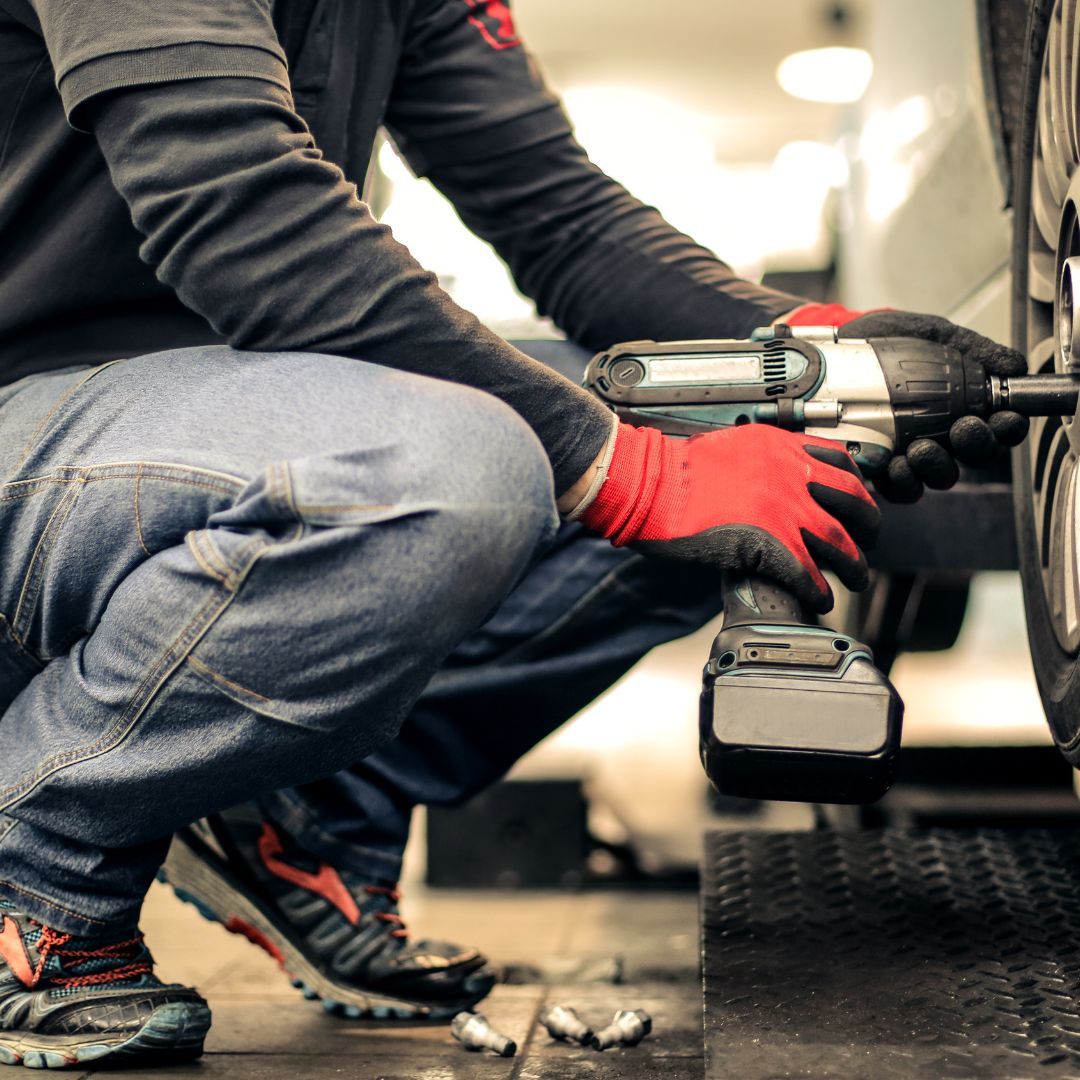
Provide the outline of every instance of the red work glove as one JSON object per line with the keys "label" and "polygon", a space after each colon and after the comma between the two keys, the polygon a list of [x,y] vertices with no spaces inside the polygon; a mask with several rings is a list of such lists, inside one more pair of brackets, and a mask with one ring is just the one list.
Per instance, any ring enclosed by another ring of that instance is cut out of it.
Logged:
{"label": "red work glove", "polygon": [[[1020,444],[1028,432],[1028,419],[1010,410],[993,414],[987,421],[974,417],[963,417],[953,424],[945,444],[929,439],[919,439],[890,461],[887,470],[874,478],[875,485],[885,498],[897,502],[914,502],[923,494],[924,486],[939,489],[951,488],[960,476],[956,461],[975,466],[989,464],[1004,447]],[[977,361],[989,374],[1004,376],[1027,374],[1027,363],[1023,354],[937,316],[882,309],[864,313],[850,310],[838,304],[806,304],[782,320],[791,326],[839,326],[841,338],[874,338],[898,336],[919,338],[954,348],[966,358]]]}
{"label": "red work glove", "polygon": [[721,569],[758,573],[781,583],[811,609],[824,613],[832,607],[832,595],[819,567],[829,566],[849,589],[862,589],[868,584],[867,566],[859,547],[872,545],[881,516],[848,453],[837,443],[757,424],[715,431],[685,439],[670,438],[654,429],[619,424],[607,476],[593,502],[577,515],[582,524],[612,540],[613,544]]}

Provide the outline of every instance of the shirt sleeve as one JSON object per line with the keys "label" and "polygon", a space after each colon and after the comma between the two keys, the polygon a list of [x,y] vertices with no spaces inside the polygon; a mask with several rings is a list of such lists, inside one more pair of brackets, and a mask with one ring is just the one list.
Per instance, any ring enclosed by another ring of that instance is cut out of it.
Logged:
{"label": "shirt sleeve", "polygon": [[509,5],[503,0],[420,0],[405,47],[387,109],[387,124],[414,171],[421,176],[447,162],[465,162],[518,149],[569,132],[569,124],[556,96],[548,90],[518,36]]}
{"label": "shirt sleeve", "polygon": [[267,0],[32,0],[69,119],[92,132],[143,241],[139,254],[186,305],[203,318],[236,349],[321,352],[352,357],[477,387],[507,402],[534,428],[551,461],[558,495],[584,474],[606,439],[610,415],[590,394],[514,349],[461,309],[371,215],[339,168],[324,159],[294,104],[282,50],[275,33]]}
{"label": "shirt sleeve", "polygon": [[508,265],[520,289],[568,335],[590,348],[602,349],[619,340],[744,336],[805,301],[741,278],[716,255],[677,230],[589,161],[556,97],[544,83],[515,30],[508,5],[500,0],[430,0],[409,42],[387,113],[387,128],[416,173],[427,176],[449,198],[467,225],[492,245]]}
{"label": "shirt sleeve", "polygon": [[32,0],[55,73],[57,86],[69,120],[78,126],[79,107],[96,95],[118,89],[203,78],[239,76],[267,80],[287,90],[289,84],[286,60],[272,23],[270,0],[166,0],[162,2],[131,0]]}

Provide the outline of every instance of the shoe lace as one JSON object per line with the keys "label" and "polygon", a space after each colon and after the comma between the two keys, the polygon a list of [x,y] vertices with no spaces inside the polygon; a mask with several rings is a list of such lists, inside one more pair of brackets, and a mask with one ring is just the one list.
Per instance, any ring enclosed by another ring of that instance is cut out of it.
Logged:
{"label": "shoe lace", "polygon": [[143,937],[140,933],[128,940],[105,944],[96,948],[68,948],[72,935],[41,925],[41,934],[36,946],[39,957],[31,985],[35,985],[41,977],[47,962],[52,955],[65,962],[68,969],[76,968],[95,960],[131,961],[119,966],[82,974],[58,975],[49,980],[59,987],[74,988],[113,983],[135,978],[152,973],[152,965],[143,947]]}
{"label": "shoe lace", "polygon": [[[395,929],[390,931],[390,936],[397,938],[406,938],[408,934],[403,918],[395,911],[380,911],[374,913],[374,917],[381,922],[395,925]],[[401,892],[396,886],[391,888],[371,885],[363,887],[365,892],[369,896],[387,898],[395,908],[401,899]]]}

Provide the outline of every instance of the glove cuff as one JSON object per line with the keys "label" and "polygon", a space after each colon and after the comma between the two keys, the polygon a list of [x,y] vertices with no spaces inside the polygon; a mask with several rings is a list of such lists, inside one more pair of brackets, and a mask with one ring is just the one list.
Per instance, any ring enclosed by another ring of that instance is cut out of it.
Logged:
{"label": "glove cuff", "polygon": [[654,428],[635,428],[623,422],[616,426],[614,443],[607,475],[592,500],[576,517],[583,525],[609,539],[617,546],[631,542],[637,535],[651,508],[663,470],[664,436]]}
{"label": "glove cuff", "polygon": [[782,319],[789,326],[841,326],[861,316],[866,312],[851,310],[838,303],[826,304],[809,303],[801,306]]}

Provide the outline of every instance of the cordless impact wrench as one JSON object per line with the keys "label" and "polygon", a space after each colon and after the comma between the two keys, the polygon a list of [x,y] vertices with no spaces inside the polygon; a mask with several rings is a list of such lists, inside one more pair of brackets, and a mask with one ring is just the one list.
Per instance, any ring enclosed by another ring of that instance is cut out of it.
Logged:
{"label": "cordless impact wrench", "polygon": [[[919,438],[944,438],[955,420],[969,415],[984,418],[1004,408],[1029,416],[1073,416],[1080,393],[1080,375],[1054,373],[1007,378],[990,375],[951,348],[916,338],[840,339],[835,326],[792,329],[782,325],[755,330],[750,340],[621,343],[594,357],[586,369],[584,384],[625,421],[680,437],[748,423],[765,423],[840,442],[869,477]],[[723,576],[724,619],[704,671],[700,718],[702,760],[708,777],[723,795],[828,803],[870,803],[880,798],[892,784],[901,733],[903,702],[865,644],[807,619],[798,600],[776,583],[750,576]]]}

